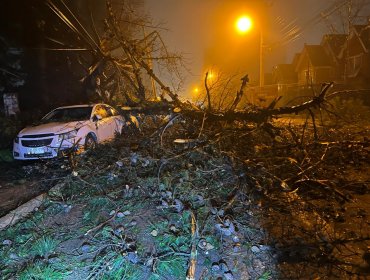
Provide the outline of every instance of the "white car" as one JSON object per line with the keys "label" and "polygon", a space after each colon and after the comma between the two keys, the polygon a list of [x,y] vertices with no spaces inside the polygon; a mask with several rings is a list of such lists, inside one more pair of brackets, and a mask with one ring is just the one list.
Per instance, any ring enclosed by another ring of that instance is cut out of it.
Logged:
{"label": "white car", "polygon": [[120,134],[125,124],[124,118],[111,106],[104,104],[94,104],[92,105],[78,105],[62,107],[55,109],[43,117],[37,125],[27,127],[20,131],[14,140],[13,149],[13,158],[19,160],[27,160],[45,158],[54,158],[72,149],[79,150],[93,148],[96,144],[113,139],[116,134]]}

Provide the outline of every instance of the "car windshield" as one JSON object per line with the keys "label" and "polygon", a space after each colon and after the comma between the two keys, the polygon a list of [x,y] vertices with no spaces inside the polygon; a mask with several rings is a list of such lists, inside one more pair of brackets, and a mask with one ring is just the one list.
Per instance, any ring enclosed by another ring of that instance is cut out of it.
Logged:
{"label": "car windshield", "polygon": [[42,122],[52,122],[56,121],[57,122],[78,121],[88,120],[90,118],[92,110],[92,107],[72,107],[70,108],[62,108],[54,110],[49,113],[44,117],[43,116]]}

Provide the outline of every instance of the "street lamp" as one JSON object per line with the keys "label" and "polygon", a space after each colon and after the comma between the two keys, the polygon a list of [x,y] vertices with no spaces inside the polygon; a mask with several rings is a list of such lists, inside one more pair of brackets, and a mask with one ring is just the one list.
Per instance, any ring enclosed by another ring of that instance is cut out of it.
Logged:
{"label": "street lamp", "polygon": [[242,16],[237,20],[236,25],[237,30],[241,33],[245,33],[249,31],[252,28],[253,24],[252,20],[248,17],[246,16]]}
{"label": "street lamp", "polygon": [[[259,77],[260,91],[264,85],[264,75],[263,46],[263,33],[262,28],[259,29],[260,33],[259,56]],[[253,22],[250,17],[246,16],[241,16],[243,17],[238,18],[236,22],[236,28],[239,33],[243,34],[248,32],[252,29],[253,25]]]}

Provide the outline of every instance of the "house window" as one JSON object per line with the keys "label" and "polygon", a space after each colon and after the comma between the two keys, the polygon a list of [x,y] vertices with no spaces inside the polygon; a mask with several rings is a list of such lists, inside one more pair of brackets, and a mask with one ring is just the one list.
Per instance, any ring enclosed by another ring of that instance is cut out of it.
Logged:
{"label": "house window", "polygon": [[357,75],[361,67],[362,63],[362,53],[361,55],[353,56],[348,58],[347,67],[347,76],[352,77],[358,76]]}
{"label": "house window", "polygon": [[306,84],[309,85],[313,83],[313,74],[311,70],[305,70],[304,73],[306,81]]}

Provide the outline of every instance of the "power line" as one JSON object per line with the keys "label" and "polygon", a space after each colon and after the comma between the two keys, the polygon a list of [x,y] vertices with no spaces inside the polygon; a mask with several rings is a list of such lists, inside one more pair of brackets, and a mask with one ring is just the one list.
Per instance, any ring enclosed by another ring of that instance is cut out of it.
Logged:
{"label": "power line", "polygon": [[282,35],[282,39],[272,44],[273,47],[287,45],[295,41],[300,38],[307,29],[313,27],[323,21],[324,21],[323,14],[327,17],[333,14],[347,4],[348,4],[348,0],[344,0],[339,2],[334,2],[328,7],[323,11],[319,10],[314,16],[307,21],[301,26],[299,26],[296,19],[295,19],[284,25],[284,24],[285,22],[280,16],[278,19],[278,23],[283,24],[283,26],[281,31],[285,32]]}

